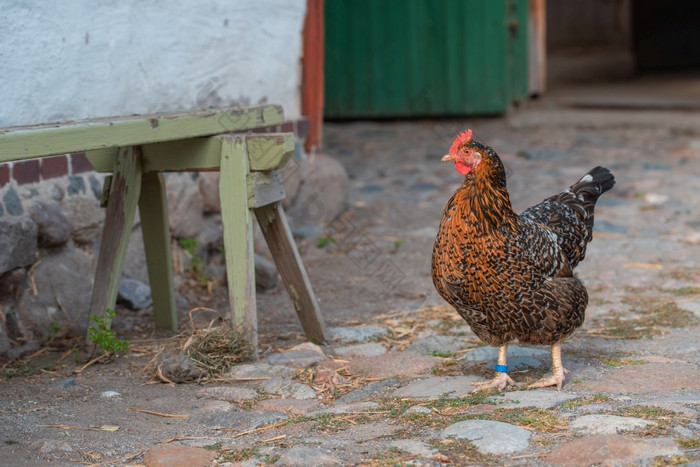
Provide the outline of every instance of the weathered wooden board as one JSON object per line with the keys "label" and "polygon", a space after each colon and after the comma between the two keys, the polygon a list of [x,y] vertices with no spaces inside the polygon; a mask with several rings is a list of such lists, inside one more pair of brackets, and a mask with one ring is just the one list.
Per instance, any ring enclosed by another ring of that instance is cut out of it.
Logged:
{"label": "weathered wooden board", "polygon": [[276,105],[269,105],[242,109],[237,108],[224,110],[161,114],[118,118],[95,119],[87,121],[61,124],[52,124],[27,127],[15,127],[0,129],[0,162],[19,160],[50,155],[109,148],[130,146],[200,137],[230,132],[243,131],[264,126],[281,124],[283,120],[283,109]]}
{"label": "weathered wooden board", "polygon": [[139,208],[149,281],[153,303],[153,309],[157,328],[177,331],[177,313],[174,290],[171,242],[168,219],[167,201],[163,176],[161,173],[144,173],[142,177],[141,192],[139,202]]}
{"label": "weathered wooden board", "polygon": [[255,213],[278,270],[284,282],[307,338],[320,342],[324,342],[328,340],[327,334],[321,313],[307,274],[292,235],[283,208],[279,202],[274,204],[255,209]]}
{"label": "weathered wooden board", "polygon": [[94,315],[105,319],[104,323],[109,326],[111,321],[105,313],[107,308],[114,309],[116,301],[129,239],[140,194],[141,186],[141,169],[139,148],[127,147],[120,149],[114,166],[109,200],[106,213],[89,313],[90,318]]}
{"label": "weathered wooden board", "polygon": [[243,330],[249,342],[254,345],[257,355],[257,323],[255,285],[253,235],[253,222],[251,213],[248,207],[247,176],[249,169],[249,163],[243,136],[222,135],[217,137],[221,142],[220,192],[222,221],[230,305],[233,311],[232,320],[238,328]]}
{"label": "weathered wooden board", "polygon": [[294,136],[291,132],[284,134],[272,134],[254,135],[246,136],[246,142],[250,163],[250,171],[262,171],[279,169],[283,168],[294,153]]}

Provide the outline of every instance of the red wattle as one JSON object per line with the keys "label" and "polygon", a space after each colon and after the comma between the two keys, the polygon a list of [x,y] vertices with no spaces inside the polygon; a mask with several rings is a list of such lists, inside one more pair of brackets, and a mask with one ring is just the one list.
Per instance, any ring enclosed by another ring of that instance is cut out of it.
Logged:
{"label": "red wattle", "polygon": [[458,159],[455,163],[455,167],[458,172],[464,175],[467,175],[472,169],[472,167],[466,164],[459,160]]}

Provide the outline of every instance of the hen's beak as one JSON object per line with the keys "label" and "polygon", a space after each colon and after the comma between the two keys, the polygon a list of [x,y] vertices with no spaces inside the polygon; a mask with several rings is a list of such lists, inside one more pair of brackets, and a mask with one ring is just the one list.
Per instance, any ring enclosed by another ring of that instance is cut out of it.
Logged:
{"label": "hen's beak", "polygon": [[446,155],[442,157],[441,161],[451,161],[455,159],[455,157],[451,154],[446,154]]}

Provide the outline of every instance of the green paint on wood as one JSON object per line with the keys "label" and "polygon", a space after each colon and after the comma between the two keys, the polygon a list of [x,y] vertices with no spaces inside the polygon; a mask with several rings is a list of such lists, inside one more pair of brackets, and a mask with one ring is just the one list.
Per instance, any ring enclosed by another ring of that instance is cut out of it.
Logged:
{"label": "green paint on wood", "polygon": [[527,20],[528,0],[374,0],[334,0],[325,4],[325,116],[333,118],[431,116],[504,113],[513,101],[527,96]]}
{"label": "green paint on wood", "polygon": [[259,135],[246,137],[246,145],[247,145],[251,171],[262,171],[280,169],[284,167],[293,154],[294,150],[294,134],[275,134],[273,135]]}
{"label": "green paint on wood", "polygon": [[238,328],[243,329],[250,343],[257,345],[257,324],[254,267],[253,228],[251,212],[248,207],[247,184],[247,175],[249,171],[248,157],[243,136],[217,136],[221,143],[220,192],[222,221],[230,305],[233,311],[232,320]]}
{"label": "green paint on wood", "polygon": [[212,111],[201,111],[118,118],[95,119],[84,122],[7,128],[0,130],[0,162],[18,160],[49,155],[139,145],[214,135],[226,132],[243,131],[266,125],[282,124],[283,120],[283,112],[280,106],[272,105],[239,109],[231,109]]}
{"label": "green paint on wood", "polygon": [[165,184],[162,173],[143,173],[139,207],[149,280],[153,301],[153,309],[157,328],[176,331],[178,327],[174,288],[172,258]]}

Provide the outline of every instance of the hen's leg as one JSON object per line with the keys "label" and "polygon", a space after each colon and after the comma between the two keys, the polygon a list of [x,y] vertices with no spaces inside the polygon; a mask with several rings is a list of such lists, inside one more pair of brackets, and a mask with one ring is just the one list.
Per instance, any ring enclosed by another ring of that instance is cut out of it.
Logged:
{"label": "hen's leg", "polygon": [[497,375],[492,380],[485,382],[476,382],[471,384],[476,387],[472,392],[482,390],[495,388],[500,390],[505,389],[507,385],[516,386],[516,383],[507,375],[507,343],[499,347],[498,357],[496,369]]}
{"label": "hen's leg", "polygon": [[553,375],[548,378],[542,379],[530,385],[530,387],[537,388],[542,388],[552,386],[557,386],[557,390],[561,390],[562,385],[565,380],[565,374],[570,373],[563,366],[561,360],[561,344],[558,342],[551,346],[552,360],[552,367]]}

